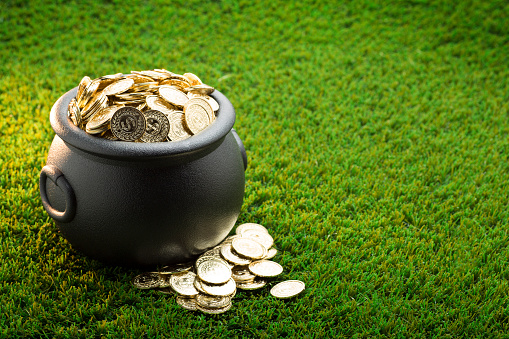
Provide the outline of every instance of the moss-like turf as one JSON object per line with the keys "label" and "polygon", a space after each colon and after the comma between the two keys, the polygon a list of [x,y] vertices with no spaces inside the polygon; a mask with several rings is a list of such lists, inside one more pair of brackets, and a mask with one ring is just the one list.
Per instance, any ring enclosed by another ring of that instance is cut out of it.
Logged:
{"label": "moss-like turf", "polygon": [[[131,6],[121,1],[2,1],[0,5],[0,296],[0,338],[26,338],[285,337],[399,337],[404,338],[509,337],[509,232],[508,228],[509,166],[509,4],[503,1],[311,1],[145,1]],[[300,279],[308,285],[304,295],[285,301],[270,297],[269,287],[256,292],[239,292],[229,313],[213,316],[180,309],[171,296],[135,289],[129,284],[136,271],[104,265],[78,254],[63,238],[42,207],[38,190],[38,177],[54,134],[48,121],[52,104],[84,77],[164,67],[177,73],[192,72],[227,95],[238,112],[235,127],[245,144],[249,158],[245,199],[238,223],[255,222],[268,226],[280,251],[276,259],[286,271],[269,286],[286,279]]]}

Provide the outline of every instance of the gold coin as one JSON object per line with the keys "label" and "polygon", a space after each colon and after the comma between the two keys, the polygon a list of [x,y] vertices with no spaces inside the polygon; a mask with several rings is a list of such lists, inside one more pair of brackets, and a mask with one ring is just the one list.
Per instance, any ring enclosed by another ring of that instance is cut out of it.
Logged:
{"label": "gold coin", "polygon": [[202,254],[202,256],[210,256],[217,257],[221,258],[220,251],[220,245],[218,245]]}
{"label": "gold coin", "polygon": [[259,224],[253,223],[246,223],[239,225],[236,229],[236,233],[237,235],[241,235],[243,231],[247,230],[248,229],[253,229],[258,230],[262,232],[269,233],[267,229],[263,226]]}
{"label": "gold coin", "polygon": [[86,131],[89,133],[97,133],[96,130],[100,129],[101,126],[108,124],[111,118],[116,111],[122,107],[118,105],[114,105],[103,108],[94,114],[88,121],[86,125]]}
{"label": "gold coin", "polygon": [[114,113],[110,121],[110,128],[112,132],[115,136],[121,140],[128,141],[133,141],[138,140],[142,137],[145,132],[146,123],[144,114],[135,108],[126,106],[119,109]]}
{"label": "gold coin", "polygon": [[273,261],[267,260],[260,260],[251,263],[248,267],[251,272],[257,276],[262,277],[275,277],[283,272],[283,267],[279,264]]}
{"label": "gold coin", "polygon": [[212,257],[212,258],[199,264],[196,269],[197,275],[201,280],[207,283],[212,284],[223,284],[227,282],[231,277],[231,270],[229,266],[221,259]]}
{"label": "gold coin", "polygon": [[220,246],[230,244],[232,243],[233,239],[238,238],[240,238],[240,235],[230,235],[230,236],[223,240],[223,241]]}
{"label": "gold coin", "polygon": [[275,248],[271,248],[267,251],[267,255],[262,259],[272,259],[277,253],[277,249]]}
{"label": "gold coin", "polygon": [[72,98],[69,104],[68,109],[69,116],[74,124],[75,125],[80,128],[81,128],[81,115],[77,102],[76,98]]}
{"label": "gold coin", "polygon": [[186,79],[167,79],[162,81],[158,84],[161,86],[171,86],[176,88],[181,91],[186,91],[184,90],[190,86]]}
{"label": "gold coin", "polygon": [[184,114],[181,112],[175,112],[168,115],[168,118],[170,122],[170,129],[168,133],[168,138],[172,141],[177,141],[186,139],[190,137],[191,135],[184,126],[185,121],[184,118]]}
{"label": "gold coin", "polygon": [[192,311],[195,311],[196,309],[196,299],[193,297],[176,296],[176,303],[185,309]]}
{"label": "gold coin", "polygon": [[238,265],[233,268],[232,269],[232,278],[237,282],[247,282],[252,281],[257,277],[249,270],[248,265]]}
{"label": "gold coin", "polygon": [[219,105],[216,100],[211,97],[207,95],[202,94],[195,92],[190,92],[189,91],[188,96],[190,99],[195,98],[201,98],[205,100],[209,103],[211,107],[214,112],[218,111],[219,107]]}
{"label": "gold coin", "polygon": [[186,124],[190,131],[194,134],[196,134],[208,127],[211,122],[211,115],[213,115],[212,109],[209,103],[205,100],[198,98],[193,98],[188,101],[184,107],[184,116]]}
{"label": "gold coin", "polygon": [[270,290],[270,294],[277,298],[285,299],[290,298],[300,293],[305,289],[305,285],[302,281],[296,280],[288,280],[277,284]]}
{"label": "gold coin", "polygon": [[248,282],[237,282],[236,284],[238,289],[239,288],[245,290],[253,290],[258,289],[264,287],[267,283],[267,281],[262,279],[263,278],[257,278],[252,281]]}
{"label": "gold coin", "polygon": [[103,94],[108,96],[109,95],[116,95],[122,93],[126,91],[134,84],[134,80],[133,79],[125,78],[112,83],[105,87],[103,91]]}
{"label": "gold coin", "polygon": [[196,297],[196,304],[202,307],[207,308],[221,308],[225,307],[229,304],[231,303],[231,298],[226,296],[212,296],[204,294],[198,294]]}
{"label": "gold coin", "polygon": [[81,97],[77,98],[79,109],[83,109],[96,92],[100,84],[100,80],[96,79],[93,79],[87,86],[83,92],[83,93]]}
{"label": "gold coin", "polygon": [[143,273],[133,278],[132,282],[134,286],[140,289],[150,289],[159,287],[162,281],[161,276],[160,278],[159,274],[154,273],[150,273],[146,272],[148,273]]}
{"label": "gold coin", "polygon": [[188,92],[197,92],[202,94],[209,95],[215,90],[214,88],[205,84],[199,84],[201,85],[196,85],[185,88],[185,91]]}
{"label": "gold coin", "polygon": [[232,243],[232,247],[236,253],[242,256],[253,259],[260,259],[264,257],[267,253],[267,249],[261,244],[255,240],[248,238],[241,237],[233,240]]}
{"label": "gold coin", "polygon": [[242,238],[249,238],[254,240],[258,242],[263,245],[266,249],[268,249],[272,246],[274,242],[272,236],[265,232],[259,231],[261,230],[251,229],[244,229],[241,234]]}
{"label": "gold coin", "polygon": [[232,304],[231,303],[226,306],[222,308],[205,308],[198,305],[196,305],[196,309],[204,313],[211,314],[218,314],[223,313],[227,311],[231,308]]}
{"label": "gold coin", "polygon": [[81,111],[83,122],[86,123],[91,116],[101,109],[107,107],[108,103],[108,98],[104,95],[101,93],[96,93],[89,101],[88,103]]}
{"label": "gold coin", "polygon": [[169,121],[166,115],[156,110],[150,110],[143,113],[145,117],[146,123],[145,132],[142,136],[140,140],[144,142],[158,142],[165,141],[167,137],[170,127]]}
{"label": "gold coin", "polygon": [[180,263],[169,265],[164,266],[159,269],[157,273],[164,275],[168,275],[185,272],[190,270],[194,267],[192,262],[188,262],[186,263]]}
{"label": "gold coin", "polygon": [[190,296],[194,296],[199,293],[194,286],[194,281],[196,277],[195,273],[189,271],[182,273],[174,274],[170,276],[170,285],[172,289],[176,292],[181,295]]}
{"label": "gold coin", "polygon": [[209,284],[200,279],[195,279],[195,287],[201,292],[209,295],[218,296],[229,296],[235,293],[236,289],[236,284],[232,277],[225,284],[215,285]]}
{"label": "gold coin", "polygon": [[198,267],[202,262],[216,258],[218,258],[217,256],[209,255],[202,255],[197,259],[195,263],[195,267]]}
{"label": "gold coin", "polygon": [[149,82],[153,82],[153,79],[149,77],[143,75],[135,74],[126,74],[125,77],[133,80],[135,85],[136,84]]}
{"label": "gold coin", "polygon": [[163,288],[162,289],[166,288],[171,287],[170,280],[171,275],[165,275],[159,274],[161,281],[159,288]]}
{"label": "gold coin", "polygon": [[184,77],[186,78],[191,86],[199,85],[203,84],[201,80],[195,74],[191,73],[184,73],[183,76]]}
{"label": "gold coin", "polygon": [[78,98],[82,97],[86,87],[90,84],[91,80],[90,77],[86,76],[84,76],[80,82],[79,84],[77,93],[76,98]]}
{"label": "gold coin", "polygon": [[150,95],[146,97],[146,102],[147,106],[154,110],[165,111],[171,111],[175,109],[175,106],[174,106],[170,104],[165,100],[159,96],[155,95]]}
{"label": "gold coin", "polygon": [[248,265],[252,260],[248,258],[245,258],[241,257],[235,253],[233,251],[231,244],[226,244],[221,246],[221,256],[227,261],[233,264],[238,265]]}
{"label": "gold coin", "polygon": [[115,137],[111,131],[111,130],[108,129],[108,130],[102,133],[101,136],[101,137],[105,139],[114,141],[119,140],[117,137]]}
{"label": "gold coin", "polygon": [[175,88],[168,86],[164,85],[159,87],[159,93],[161,97],[169,103],[180,108],[184,107],[184,106],[189,100],[189,99],[186,94],[182,92]]}

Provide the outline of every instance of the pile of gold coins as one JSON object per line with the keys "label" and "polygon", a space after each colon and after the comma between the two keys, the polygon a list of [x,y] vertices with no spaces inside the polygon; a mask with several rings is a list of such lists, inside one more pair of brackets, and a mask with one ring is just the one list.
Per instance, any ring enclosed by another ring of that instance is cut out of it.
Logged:
{"label": "pile of gold coins", "polygon": [[155,142],[183,140],[204,130],[215,120],[219,105],[210,95],[215,89],[205,84],[193,73],[177,74],[164,69],[156,69],[144,71],[133,71],[129,74],[121,74],[108,75],[91,80],[87,75],[80,82],[76,97],[72,99],[68,107],[68,116],[76,126],[90,134],[112,140],[116,140],[140,142]]}
{"label": "pile of gold coins", "polygon": [[[169,294],[176,293],[176,303],[187,310],[194,311],[198,310],[205,313],[212,314],[224,313],[232,307],[232,298],[237,294],[237,289],[248,290],[254,290],[264,287],[270,279],[275,277],[283,272],[283,267],[279,264],[270,260],[277,254],[277,250],[273,247],[273,239],[264,226],[252,223],[246,223],[237,227],[236,234],[227,238],[219,245],[202,254],[195,262],[179,264],[165,267],[156,272],[147,272],[136,276],[133,280],[133,285],[140,289],[155,289],[163,293]],[[300,280],[288,280],[276,284],[270,291],[271,295],[278,298],[290,298],[302,292],[306,285]]]}

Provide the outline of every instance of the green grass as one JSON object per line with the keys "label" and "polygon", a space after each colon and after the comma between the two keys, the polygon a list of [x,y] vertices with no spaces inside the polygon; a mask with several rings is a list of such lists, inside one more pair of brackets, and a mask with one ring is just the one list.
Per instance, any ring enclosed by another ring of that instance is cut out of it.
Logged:
{"label": "green grass", "polygon": [[[502,1],[399,1],[381,3],[369,1],[306,2],[268,1],[148,1],[129,6],[120,1],[66,2],[6,1],[0,2],[0,338],[53,338],[256,337],[414,337],[419,338],[509,337],[509,49],[509,4]],[[254,293],[239,292],[229,313],[213,316],[181,310],[171,296],[133,289],[129,280],[138,272],[104,265],[80,255],[65,241],[43,209],[38,192],[38,177],[54,134],[48,121],[52,103],[84,77],[163,67],[178,73],[193,72],[228,96],[237,111],[236,128],[248,151],[245,200],[238,223],[257,222],[269,227],[280,253],[275,258],[286,270],[275,282],[298,278],[308,285],[304,294],[287,302],[270,297],[269,287]]]}

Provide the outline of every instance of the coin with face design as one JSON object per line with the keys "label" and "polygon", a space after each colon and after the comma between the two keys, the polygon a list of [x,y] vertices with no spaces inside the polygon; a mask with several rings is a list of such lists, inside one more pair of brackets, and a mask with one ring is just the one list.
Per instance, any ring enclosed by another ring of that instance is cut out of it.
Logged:
{"label": "coin with face design", "polygon": [[145,132],[141,138],[141,141],[146,142],[158,142],[165,141],[167,137],[170,128],[170,124],[168,119],[166,115],[159,111],[155,110],[150,110],[143,113],[145,116],[146,123]]}
{"label": "coin with face design", "polygon": [[146,122],[145,117],[142,112],[135,108],[126,106],[119,109],[115,112],[111,119],[110,124],[110,128],[113,134],[119,139],[125,141],[133,141],[138,140],[142,137],[145,132],[146,126]]}

